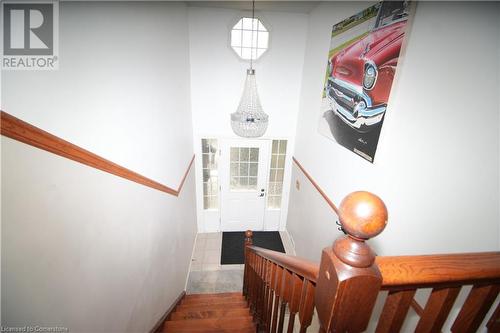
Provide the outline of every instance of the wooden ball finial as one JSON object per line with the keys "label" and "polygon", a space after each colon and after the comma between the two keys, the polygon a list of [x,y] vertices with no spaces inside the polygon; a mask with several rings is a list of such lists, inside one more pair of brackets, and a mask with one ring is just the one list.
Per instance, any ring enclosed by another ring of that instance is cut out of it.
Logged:
{"label": "wooden ball finial", "polygon": [[382,232],[387,224],[388,216],[387,208],[382,200],[374,194],[364,191],[358,191],[350,194],[343,199],[339,208],[339,218],[343,229],[350,235],[356,238],[366,240],[374,237]]}
{"label": "wooden ball finial", "polygon": [[253,234],[254,233],[250,230],[246,230],[245,233],[245,238],[252,238]]}

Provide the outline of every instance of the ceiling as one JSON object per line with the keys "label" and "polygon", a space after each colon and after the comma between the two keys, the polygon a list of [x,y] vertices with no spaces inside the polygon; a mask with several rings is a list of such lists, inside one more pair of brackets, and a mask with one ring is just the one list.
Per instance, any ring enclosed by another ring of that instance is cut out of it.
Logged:
{"label": "ceiling", "polygon": [[[274,11],[281,12],[304,13],[309,13],[313,8],[317,6],[320,1],[256,1],[255,8],[258,11]],[[232,9],[244,11],[252,10],[252,1],[214,1],[206,0],[204,1],[184,1],[191,7],[198,7],[221,8]]]}
{"label": "ceiling", "polygon": [[[258,11],[272,11],[279,12],[302,13],[308,13],[322,1],[292,1],[282,0],[266,1],[256,0],[255,5],[255,9]],[[244,11],[251,11],[252,5],[251,0],[243,1],[245,0],[231,1],[222,1],[208,0],[196,1],[187,0],[183,1],[176,1],[179,2],[185,3],[190,7],[222,8]],[[174,0],[85,0],[88,1],[98,2],[111,1],[121,2],[134,1],[145,2],[150,1],[154,1],[177,2]],[[59,0],[65,2],[80,1],[82,0]]]}

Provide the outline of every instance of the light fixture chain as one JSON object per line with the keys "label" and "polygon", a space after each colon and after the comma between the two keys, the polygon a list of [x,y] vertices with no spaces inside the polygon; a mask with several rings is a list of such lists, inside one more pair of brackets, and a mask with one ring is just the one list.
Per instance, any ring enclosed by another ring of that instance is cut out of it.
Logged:
{"label": "light fixture chain", "polygon": [[251,45],[250,50],[251,54],[250,59],[250,69],[253,69],[253,63],[254,47],[254,43],[253,45],[254,39],[254,34],[255,30],[254,26],[255,18],[255,0],[252,0],[252,24],[251,41]]}

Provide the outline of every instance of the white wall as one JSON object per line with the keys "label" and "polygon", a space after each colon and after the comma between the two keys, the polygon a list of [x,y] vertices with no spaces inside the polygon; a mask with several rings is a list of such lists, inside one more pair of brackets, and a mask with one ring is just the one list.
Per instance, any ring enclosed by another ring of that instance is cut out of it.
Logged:
{"label": "white wall", "polygon": [[2,326],[20,326],[31,325],[68,327],[71,332],[145,332],[150,330],[184,289],[196,229],[194,205],[194,168],[190,174],[179,198],[175,197],[3,137],[2,139]]}
{"label": "white wall", "polygon": [[[371,242],[380,255],[410,254],[497,250],[499,246],[499,111],[497,71],[499,55],[498,34],[500,21],[496,3],[458,3],[422,2],[418,5],[405,56],[398,69],[399,75],[384,125],[375,164],[371,164],[332,141],[320,135],[317,130],[325,67],[332,25],[366,7],[369,3],[342,3],[322,3],[311,13],[304,66],[295,155],[337,205],[345,195],[356,190],[369,190],[381,196],[389,209],[389,224],[383,234]],[[297,254],[317,259],[322,248],[330,244],[338,235],[332,228],[336,215],[314,211],[329,208],[319,203],[321,197],[309,195],[309,190],[291,191],[290,205],[299,215],[290,210],[287,226],[295,241]],[[321,220],[311,222],[315,217]],[[330,233],[326,240],[324,233]]]}
{"label": "white wall", "polygon": [[60,2],[60,62],[58,71],[3,71],[3,109],[10,113],[58,136],[139,173],[174,188],[178,186],[192,154],[192,136],[189,93],[189,50],[187,16],[187,8],[182,3],[86,2]]}
{"label": "white wall", "polygon": [[[197,164],[201,170],[201,138],[206,137],[228,138],[235,137],[230,126],[230,114],[235,112],[241,97],[246,73],[249,63],[240,59],[230,47],[229,35],[232,27],[243,16],[248,16],[252,14],[231,9],[189,7],[189,16],[191,81],[191,99],[193,118],[194,148],[198,155]],[[256,12],[256,16],[262,20],[270,32],[269,50],[255,63],[258,91],[265,112],[269,114],[269,126],[264,138],[280,138],[289,140],[288,151],[289,159],[286,167],[284,195],[287,199],[291,162],[299,104],[301,79],[307,29],[307,14],[268,11],[264,12]],[[202,206],[202,176],[200,171],[197,177],[198,209],[199,231],[216,231],[205,227]],[[283,213],[283,221],[285,223],[288,200],[284,200]]]}
{"label": "white wall", "polygon": [[[498,54],[499,56],[497,57],[498,61],[497,82],[498,94],[498,101],[499,107],[500,105],[500,23],[498,26],[497,38],[498,46]],[[500,16],[500,5],[497,5],[497,14],[499,18]],[[499,234],[499,248],[500,246],[500,218],[498,222],[499,224],[499,228],[498,226]],[[500,194],[499,196],[499,204],[498,202],[499,216],[500,214]],[[500,141],[500,131],[498,132],[499,138],[499,143]],[[499,178],[499,190],[500,188],[500,176]],[[500,107],[499,108],[499,115],[500,113]],[[499,116],[499,122],[500,120],[500,114]],[[499,150],[500,148],[500,143],[499,145]],[[499,151],[499,155],[500,157],[500,153]],[[499,172],[500,174],[500,169]]]}
{"label": "white wall", "polygon": [[[194,167],[178,198],[111,175],[2,137],[2,324],[7,326],[26,325],[66,326],[73,332],[142,332],[150,330],[184,288],[196,230]],[[108,159],[174,188],[178,186],[193,154],[190,102],[188,22],[186,6],[180,3],[61,2],[60,7],[60,65],[58,71],[2,72],[2,106],[5,111]]]}

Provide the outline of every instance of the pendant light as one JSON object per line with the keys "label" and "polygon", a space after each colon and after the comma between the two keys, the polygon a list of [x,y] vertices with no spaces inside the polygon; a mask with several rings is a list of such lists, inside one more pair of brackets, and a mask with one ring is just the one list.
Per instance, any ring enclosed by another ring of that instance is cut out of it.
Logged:
{"label": "pendant light", "polygon": [[231,125],[235,134],[242,137],[251,138],[259,137],[263,136],[268,126],[268,115],[263,111],[258,94],[257,89],[255,73],[255,69],[253,69],[253,59],[256,48],[253,43],[254,39],[255,9],[255,0],[252,0],[252,25],[250,61],[250,67],[247,71],[247,74],[244,89],[237,111],[231,114]]}

